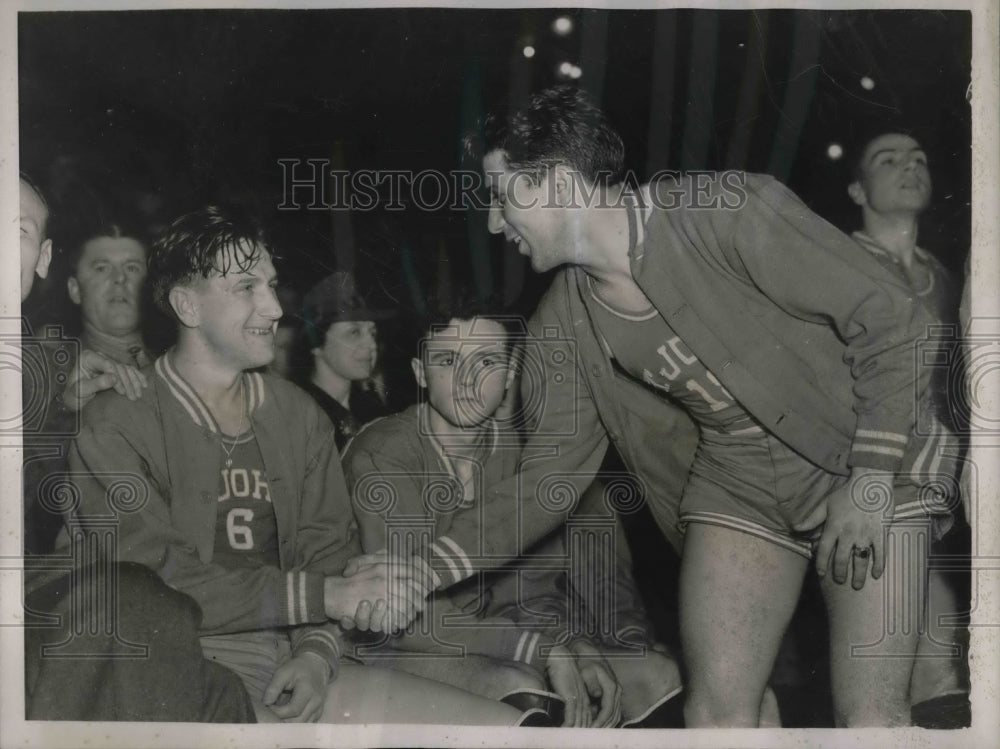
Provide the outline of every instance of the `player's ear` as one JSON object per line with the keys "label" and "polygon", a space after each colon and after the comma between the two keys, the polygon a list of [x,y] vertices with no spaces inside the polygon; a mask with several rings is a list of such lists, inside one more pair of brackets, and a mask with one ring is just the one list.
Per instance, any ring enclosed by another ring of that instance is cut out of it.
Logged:
{"label": "player's ear", "polygon": [[549,177],[552,182],[552,189],[557,205],[562,206],[571,206],[574,193],[574,176],[566,165],[562,164],[557,164],[549,171]]}
{"label": "player's ear", "polygon": [[35,271],[39,278],[43,279],[47,277],[52,257],[52,239],[47,239],[40,245],[40,251],[38,260],[36,264]]}
{"label": "player's ear", "polygon": [[423,388],[427,387],[426,375],[424,365],[421,359],[417,357],[413,357],[411,360],[411,367],[418,385]]}
{"label": "player's ear", "polygon": [[81,299],[79,283],[74,276],[70,276],[67,280],[67,288],[68,294],[72,302],[77,305],[81,305]]}
{"label": "player's ear", "polygon": [[177,285],[170,289],[168,299],[171,306],[182,325],[189,328],[197,327],[200,323],[199,308],[192,289],[186,286]]}
{"label": "player's ear", "polygon": [[862,186],[859,181],[855,181],[848,185],[847,191],[849,196],[856,205],[863,206],[867,203],[867,196]]}

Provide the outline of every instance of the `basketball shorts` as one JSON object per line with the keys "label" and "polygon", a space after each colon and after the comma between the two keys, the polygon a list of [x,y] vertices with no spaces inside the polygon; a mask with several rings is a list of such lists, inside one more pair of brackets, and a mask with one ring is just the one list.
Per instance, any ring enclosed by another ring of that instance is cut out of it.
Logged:
{"label": "basketball shorts", "polygon": [[[848,476],[831,473],[815,465],[763,430],[738,434],[724,434],[703,429],[680,507],[679,521],[682,532],[692,521],[730,528],[753,535],[811,559],[822,532],[823,524],[808,528],[801,528],[832,492],[847,484]],[[894,520],[930,518],[933,541],[941,537],[952,524],[951,508],[958,501],[953,497],[945,498],[935,492],[924,474],[912,471],[902,471],[891,488],[892,511],[887,513],[890,491],[876,483],[855,500],[868,511],[882,511]],[[914,444],[914,458],[903,458],[911,466],[915,465],[924,445]]]}

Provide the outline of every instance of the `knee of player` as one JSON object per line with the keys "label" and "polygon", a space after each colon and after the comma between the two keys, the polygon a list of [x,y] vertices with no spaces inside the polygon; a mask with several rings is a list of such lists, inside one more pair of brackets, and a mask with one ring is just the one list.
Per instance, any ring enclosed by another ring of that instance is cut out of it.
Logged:
{"label": "knee of player", "polygon": [[700,685],[695,681],[687,686],[684,707],[685,724],[689,727],[757,727],[759,720],[762,695],[752,695],[747,692],[733,694],[729,689],[713,690],[706,685]]}
{"label": "knee of player", "polygon": [[515,692],[529,690],[546,690],[547,686],[543,676],[537,671],[529,667],[521,666],[517,664],[497,664],[490,669],[491,673],[487,676],[496,686],[496,692],[502,695],[507,695]]}
{"label": "knee of player", "polygon": [[643,682],[665,689],[673,689],[680,685],[682,677],[679,663],[671,656],[658,651],[649,650],[642,662]]}

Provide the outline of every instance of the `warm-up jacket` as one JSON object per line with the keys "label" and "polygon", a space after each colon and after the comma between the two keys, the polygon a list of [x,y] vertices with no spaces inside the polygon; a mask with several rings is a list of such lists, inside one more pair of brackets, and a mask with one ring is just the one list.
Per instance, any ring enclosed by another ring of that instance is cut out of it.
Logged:
{"label": "warm-up jacket", "polygon": [[[597,605],[613,602],[612,622],[601,622],[600,631],[608,633],[609,644],[650,644],[651,629],[631,574],[631,558],[620,526],[606,509],[590,506],[589,496],[579,510],[616,524],[615,559],[601,559],[597,569],[608,572],[589,581],[589,585],[575,579],[576,570],[570,569],[563,534],[551,533],[510,566],[438,594],[434,600],[434,637],[406,635],[392,640],[395,648],[435,652],[442,642],[461,645],[470,653],[539,666],[538,654],[556,642],[581,636],[581,631],[571,631],[570,607],[576,616],[593,615]],[[478,512],[479,534],[487,537],[516,530],[506,525],[506,512],[497,527],[476,498],[488,487],[516,473],[522,447],[517,434],[491,423],[490,440],[473,469],[473,486],[462,490],[452,457],[426,430],[425,405],[418,405],[368,424],[351,442],[344,453],[343,464],[365,552],[373,552],[388,547],[390,532],[399,537],[409,531],[427,530],[433,538],[447,533],[453,520],[466,504]],[[467,614],[464,625],[450,626],[446,613]],[[532,560],[545,560],[564,569],[545,569]]]}
{"label": "warm-up jacket", "polygon": [[[220,469],[225,458],[215,421],[201,399],[171,365],[168,353],[146,371],[150,384],[135,403],[112,393],[99,395],[84,411],[84,425],[70,452],[70,464],[81,501],[66,517],[69,532],[108,517],[116,518],[117,559],[151,567],[168,585],[193,597],[203,611],[201,635],[289,627],[294,654],[310,649],[328,660],[335,674],[340,651],[339,626],[328,621],[324,607],[324,576],[341,573],[347,561],[361,551],[329,419],[303,391],[280,379],[256,373],[243,374],[250,410],[250,419],[265,467],[277,526],[280,566],[228,569],[213,562]],[[65,530],[59,540],[64,547],[69,541]]]}
{"label": "warm-up jacket", "polygon": [[[926,386],[926,373],[914,367],[916,345],[930,319],[898,280],[847,236],[811,212],[792,192],[771,177],[729,172],[696,186],[692,177],[641,188],[639,209],[631,212],[630,264],[634,280],[674,331],[735,398],[765,428],[822,469],[845,476],[854,465],[898,472],[914,421],[913,402]],[[487,491],[487,503],[506,513],[508,526],[521,529],[520,543],[529,544],[563,522],[571,506],[560,506],[554,493],[560,479],[585,487],[598,470],[610,438],[643,486],[652,512],[670,541],[679,549],[678,506],[697,441],[697,429],[683,411],[620,372],[601,343],[584,301],[587,292],[583,270],[570,266],[558,273],[531,320],[524,383],[524,403],[532,404],[524,470]],[[468,575],[455,573],[454,559],[461,554],[474,566],[491,566],[515,552],[508,533],[479,538],[474,517],[456,516],[447,535],[423,550],[444,587]]]}

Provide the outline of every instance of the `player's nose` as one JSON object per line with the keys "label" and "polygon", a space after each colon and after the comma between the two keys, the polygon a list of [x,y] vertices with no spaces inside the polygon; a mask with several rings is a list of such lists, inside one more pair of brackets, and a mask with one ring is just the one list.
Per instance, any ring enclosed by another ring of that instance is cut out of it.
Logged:
{"label": "player's nose", "polygon": [[506,224],[501,208],[498,204],[493,203],[490,208],[488,216],[488,230],[493,234],[497,234],[502,233],[503,229]]}
{"label": "player's nose", "polygon": [[271,320],[277,320],[282,316],[283,312],[280,302],[274,289],[270,287],[268,287],[258,308],[258,312],[261,316]]}

